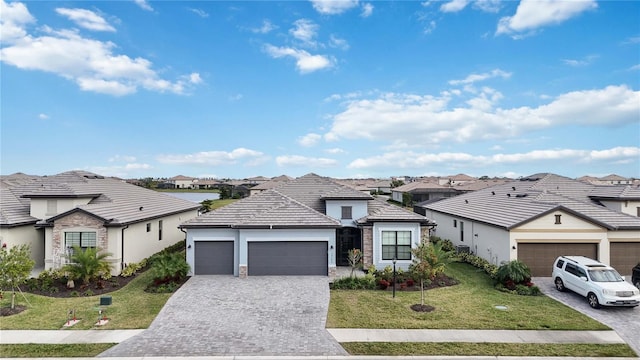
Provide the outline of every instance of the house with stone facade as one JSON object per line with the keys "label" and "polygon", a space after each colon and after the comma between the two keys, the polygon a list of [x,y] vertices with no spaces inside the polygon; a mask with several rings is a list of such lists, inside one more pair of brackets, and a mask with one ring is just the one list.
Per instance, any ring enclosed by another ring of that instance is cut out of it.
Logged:
{"label": "house with stone facade", "polygon": [[73,246],[77,245],[82,248],[97,247],[111,254],[108,258],[112,265],[112,274],[118,274],[127,263],[139,261],[185,238],[185,234],[177,228],[181,223],[197,216],[200,205],[192,202],[130,184],[120,179],[110,178],[83,171],[72,171],[50,176],[32,176],[21,174],[2,176],[0,192],[0,241],[6,248],[28,243],[37,268],[51,269],[60,267],[67,262]]}
{"label": "house with stone facade", "polygon": [[349,249],[362,250],[365,269],[372,265],[382,269],[396,259],[398,268],[407,268],[412,262],[411,249],[416,247],[429,233],[435,224],[425,217],[379,200],[370,195],[326,177],[313,174],[307,174],[228,205],[182,223],[181,227],[187,234],[187,261],[191,267],[191,275],[210,274],[232,274],[240,277],[262,275],[333,275],[337,266],[346,266]]}

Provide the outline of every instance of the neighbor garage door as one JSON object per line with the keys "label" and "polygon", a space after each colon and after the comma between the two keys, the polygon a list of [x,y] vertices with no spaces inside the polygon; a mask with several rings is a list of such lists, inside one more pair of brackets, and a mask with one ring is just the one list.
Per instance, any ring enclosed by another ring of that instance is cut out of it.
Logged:
{"label": "neighbor garage door", "polygon": [[628,276],[632,274],[632,269],[636,264],[640,263],[640,242],[610,242],[610,252],[611,266],[615,268],[620,274]]}
{"label": "neighbor garage door", "polygon": [[233,274],[234,266],[234,241],[195,241],[195,266],[194,273],[197,275],[208,275],[229,274]]}
{"label": "neighbor garage door", "polygon": [[567,255],[585,256],[593,259],[597,259],[597,244],[589,243],[518,243],[518,259],[526,264],[530,269],[533,276],[549,277],[551,274],[553,263],[558,256]]}
{"label": "neighbor garage door", "polygon": [[327,255],[327,242],[312,242],[293,241],[289,242],[248,242],[248,275],[252,276],[259,275],[327,275],[328,268]]}

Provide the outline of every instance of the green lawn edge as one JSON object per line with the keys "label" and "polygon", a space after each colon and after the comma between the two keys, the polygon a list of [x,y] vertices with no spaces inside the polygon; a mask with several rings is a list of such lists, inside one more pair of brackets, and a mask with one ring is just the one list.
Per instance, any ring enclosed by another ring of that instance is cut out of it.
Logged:
{"label": "green lawn edge", "polygon": [[117,344],[113,343],[102,343],[98,344],[4,344],[0,345],[0,358],[36,358],[59,357],[94,357],[107,350]]}
{"label": "green lawn edge", "polygon": [[496,343],[470,343],[448,342],[444,343],[386,342],[352,342],[339,344],[351,355],[376,355],[399,356],[416,356],[420,355],[427,356],[522,356],[575,357],[579,358],[588,357],[636,357],[635,352],[626,344],[548,344]]}

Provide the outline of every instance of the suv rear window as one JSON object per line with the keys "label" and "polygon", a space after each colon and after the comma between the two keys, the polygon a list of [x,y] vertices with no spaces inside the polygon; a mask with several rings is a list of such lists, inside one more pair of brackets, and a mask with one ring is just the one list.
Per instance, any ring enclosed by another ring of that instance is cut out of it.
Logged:
{"label": "suv rear window", "polygon": [[562,269],[563,266],[565,262],[564,260],[558,260],[556,264],[556,267]]}

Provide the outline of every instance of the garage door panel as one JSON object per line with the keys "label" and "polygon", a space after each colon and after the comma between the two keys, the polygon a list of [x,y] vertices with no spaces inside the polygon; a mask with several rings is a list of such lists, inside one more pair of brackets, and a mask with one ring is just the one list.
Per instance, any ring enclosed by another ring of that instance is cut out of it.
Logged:
{"label": "garage door panel", "polygon": [[327,242],[315,242],[291,241],[289,242],[249,242],[248,247],[248,272],[249,276],[264,275],[327,275]]}
{"label": "garage door panel", "polygon": [[195,266],[194,273],[197,275],[213,275],[234,274],[234,241],[197,241],[195,244]]}
{"label": "garage door panel", "polygon": [[621,275],[631,275],[633,267],[640,262],[640,242],[610,242],[610,250],[611,266],[615,268]]}
{"label": "garage door panel", "polygon": [[526,264],[530,269],[533,276],[550,277],[554,260],[559,256],[566,255],[585,256],[593,259],[597,259],[597,244],[591,243],[518,243],[518,259]]}

